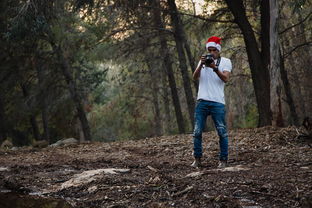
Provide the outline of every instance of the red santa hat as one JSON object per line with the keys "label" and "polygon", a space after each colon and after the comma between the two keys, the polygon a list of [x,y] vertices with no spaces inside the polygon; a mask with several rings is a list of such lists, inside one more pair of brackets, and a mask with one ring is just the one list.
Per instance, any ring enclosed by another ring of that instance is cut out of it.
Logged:
{"label": "red santa hat", "polygon": [[214,47],[218,50],[219,50],[220,53],[221,49],[221,38],[219,37],[213,36],[209,38],[208,39],[206,43],[206,47],[208,50],[208,47]]}

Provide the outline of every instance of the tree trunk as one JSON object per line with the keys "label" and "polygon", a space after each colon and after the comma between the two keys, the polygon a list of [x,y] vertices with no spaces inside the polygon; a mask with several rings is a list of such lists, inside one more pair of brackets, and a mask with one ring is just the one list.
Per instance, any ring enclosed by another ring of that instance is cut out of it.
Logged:
{"label": "tree trunk", "polygon": [[40,91],[39,97],[40,101],[41,114],[43,127],[43,139],[50,143],[50,136],[48,122],[48,105],[47,101],[46,92],[44,84],[44,81],[45,77],[44,72],[45,68],[42,63],[38,60],[37,62],[33,62],[33,67],[36,68],[37,72],[39,89]]}
{"label": "tree trunk", "polygon": [[178,54],[179,60],[179,67],[181,71],[183,82],[184,90],[186,98],[188,109],[189,116],[192,126],[194,126],[194,116],[195,104],[191,86],[190,82],[189,71],[188,73],[186,58],[184,50],[185,37],[183,37],[184,33],[184,30],[182,26],[181,21],[178,15],[177,6],[176,8],[175,0],[168,0],[169,10],[171,11],[170,13],[171,21],[173,25],[174,31],[174,37]]}
{"label": "tree trunk", "polygon": [[269,67],[270,61],[270,5],[268,0],[261,0],[260,6],[261,20],[261,32],[260,36],[261,46],[261,55],[263,63],[266,69],[270,68]]}
{"label": "tree trunk", "polygon": [[148,69],[151,79],[152,84],[151,82],[152,97],[154,109],[154,133],[156,136],[160,136],[162,131],[161,126],[160,111],[158,97],[158,91],[157,80],[159,80],[159,77],[157,76],[157,72],[155,72],[155,70],[148,62],[148,60],[146,60],[146,61],[148,68]]}
{"label": "tree trunk", "polygon": [[[270,61],[270,1],[264,0],[262,0],[261,3],[260,7],[261,15],[261,53],[262,59],[266,67],[269,67]],[[298,126],[298,115],[297,115],[292,95],[288,77],[286,69],[285,71],[284,59],[281,54],[281,50],[279,51],[280,57],[280,70],[282,83],[285,90],[286,100],[289,106],[291,116],[294,124]],[[275,99],[273,98],[271,97],[271,99]],[[279,100],[278,103],[280,102]]]}
{"label": "tree trunk", "polygon": [[[299,62],[295,67],[296,71],[299,71],[296,68],[300,67],[302,71],[303,76],[299,76],[300,82],[298,83],[302,86],[303,98],[302,96],[299,102],[303,102],[304,108],[305,110],[303,119],[308,115],[312,115],[312,81],[311,83],[312,76],[311,72],[312,60],[312,53],[311,44],[305,46],[299,50],[298,50],[296,54],[297,54],[301,57],[300,59],[296,58],[296,61]],[[304,23],[301,24],[294,28],[296,35],[299,34],[303,34],[293,39],[292,38],[293,46],[306,43],[312,40],[308,34],[309,28],[309,24],[308,29]],[[298,21],[302,21],[303,20],[302,13],[298,11]]]}
{"label": "tree trunk", "polygon": [[56,45],[52,45],[54,50],[56,53],[58,57],[59,61],[61,65],[62,72],[66,82],[68,85],[71,96],[76,107],[78,117],[79,117],[82,127],[85,139],[88,141],[91,141],[91,136],[89,124],[86,115],[84,108],[83,109],[82,99],[79,93],[75,82],[70,71],[70,67],[68,62],[64,56],[62,49],[57,47]]}
{"label": "tree trunk", "polygon": [[[194,57],[192,54],[189,43],[186,38],[186,40],[184,41],[184,45],[187,55],[190,67],[191,67],[192,74],[193,74],[196,68],[196,65]],[[198,80],[193,80],[193,83],[195,90],[196,88],[196,92],[198,92],[198,89],[199,85]],[[186,37],[184,34],[185,39]]]}
{"label": "tree trunk", "polygon": [[[182,24],[181,20],[179,20],[179,24],[181,29],[181,35],[180,33],[183,43],[187,55],[188,61],[192,72],[193,74],[196,68],[197,63],[196,63],[193,55],[192,54],[188,39],[187,38],[184,28]],[[176,14],[173,15],[177,15],[178,19],[180,19],[178,13],[177,7],[176,6],[175,1],[171,1],[169,6],[171,5],[174,10],[176,11],[170,10]],[[193,84],[195,89],[196,89],[196,93],[198,90],[198,82],[197,80],[193,80]]]}
{"label": "tree trunk", "polygon": [[170,58],[169,47],[168,49],[167,41],[165,35],[161,29],[164,29],[164,26],[161,17],[159,0],[155,1],[153,1],[154,7],[154,16],[155,26],[159,29],[158,31],[160,40],[161,48],[161,54],[163,55],[164,59],[164,64],[168,78],[169,84],[171,91],[172,98],[176,116],[176,120],[178,125],[179,132],[181,133],[185,133],[185,128],[180,103],[176,86],[176,84],[172,67],[172,62]]}
{"label": "tree trunk", "polygon": [[5,118],[5,114],[4,105],[3,96],[0,90],[0,144],[6,139],[7,135],[7,130]]}
{"label": "tree trunk", "polygon": [[164,129],[163,127],[165,133],[170,133],[172,130],[171,116],[170,109],[170,104],[168,88],[168,84],[167,75],[165,71],[166,70],[162,70],[162,74],[161,72],[162,77],[161,77],[163,93],[163,98],[164,110],[165,124]]}
{"label": "tree trunk", "polygon": [[234,17],[236,22],[241,30],[243,35],[250,67],[257,104],[258,108],[259,118],[258,126],[262,126],[271,125],[270,99],[270,87],[269,72],[262,61],[261,56],[255,36],[252,28],[247,18],[244,5],[242,0],[235,0],[237,1],[229,0],[225,0]]}
{"label": "tree trunk", "polygon": [[281,51],[279,52],[280,56],[280,70],[282,82],[283,82],[283,86],[285,90],[286,100],[289,106],[291,116],[293,124],[297,126],[299,125],[299,121],[298,114],[297,115],[296,109],[293,98],[289,81],[287,72],[285,68],[284,59],[282,55],[281,56]]}
{"label": "tree trunk", "polygon": [[79,136],[79,141],[82,142],[86,141],[85,139],[83,130],[80,119],[78,118],[80,117],[75,117],[74,122],[75,120],[75,127],[77,134],[78,138]]}
{"label": "tree trunk", "polygon": [[43,131],[44,129],[43,134],[43,139],[49,142],[49,143],[51,142],[50,139],[50,135],[48,123],[48,105],[45,99],[43,102],[41,117],[42,115]]}
{"label": "tree trunk", "polygon": [[[287,58],[284,57],[284,53],[297,44],[303,43],[301,41],[306,41],[304,37],[305,36],[297,37],[296,38],[296,34],[301,33],[300,29],[302,24],[294,28],[286,33],[286,35],[280,35],[281,43],[280,41],[281,63],[281,75],[283,83],[285,90],[286,98],[286,102],[288,103],[290,111],[290,116],[292,117],[292,121],[294,125],[300,125],[300,119],[302,119],[306,116],[305,111],[306,113],[305,104],[306,102],[303,95],[303,89],[302,91],[303,86],[306,86],[301,78],[299,79],[303,73],[303,68],[305,68],[300,65],[303,58],[305,61],[307,56],[301,52],[307,52],[303,49],[294,52]],[[284,8],[280,12],[284,19],[287,18],[293,17],[293,15],[288,13]],[[288,27],[288,22],[284,23],[284,27]],[[298,56],[301,56],[300,60],[299,61]],[[296,124],[296,120],[298,120],[298,124]],[[299,15],[299,22],[300,20],[300,12]],[[294,108],[296,110],[291,110]]]}
{"label": "tree trunk", "polygon": [[[29,118],[29,120],[31,124],[33,132],[33,135],[36,141],[40,140],[40,136],[39,129],[36,119],[36,117],[30,110],[31,114]],[[28,98],[29,94],[27,89],[25,85],[21,84],[21,86],[24,98],[25,98],[25,100]],[[30,108],[30,106],[26,106]]]}
{"label": "tree trunk", "polygon": [[270,56],[271,54],[270,63],[270,103],[272,115],[272,125],[275,126],[280,126],[280,127],[284,125],[282,112],[281,105],[281,98],[282,86],[281,82],[280,63],[280,55],[278,37],[278,7],[277,0],[270,0]]}

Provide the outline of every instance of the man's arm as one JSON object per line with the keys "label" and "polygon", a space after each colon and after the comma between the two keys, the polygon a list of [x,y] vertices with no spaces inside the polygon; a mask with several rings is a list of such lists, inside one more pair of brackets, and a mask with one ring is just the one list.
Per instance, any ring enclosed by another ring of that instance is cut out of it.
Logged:
{"label": "man's arm", "polygon": [[193,79],[196,80],[200,77],[200,73],[205,61],[205,56],[202,56],[200,61],[196,69],[193,74]]}
{"label": "man's arm", "polygon": [[213,68],[214,71],[223,82],[225,83],[229,81],[230,73],[229,71],[225,71],[221,72],[215,64],[214,61],[211,65],[210,63],[210,67]]}
{"label": "man's arm", "polygon": [[230,73],[229,71],[224,71],[222,72],[218,70],[215,71],[216,73],[223,82],[225,83],[229,81]]}

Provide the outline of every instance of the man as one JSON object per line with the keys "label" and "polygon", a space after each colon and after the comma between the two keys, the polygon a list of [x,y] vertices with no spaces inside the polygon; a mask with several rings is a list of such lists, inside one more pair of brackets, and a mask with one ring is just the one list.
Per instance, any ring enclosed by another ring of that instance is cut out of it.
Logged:
{"label": "man", "polygon": [[202,56],[200,61],[193,75],[194,80],[199,79],[199,87],[195,112],[195,124],[193,136],[194,150],[194,155],[195,159],[191,167],[198,167],[201,165],[202,149],[202,132],[205,126],[207,116],[211,115],[219,137],[220,153],[219,158],[220,160],[218,168],[226,167],[228,158],[228,137],[225,120],[225,111],[224,88],[225,83],[228,82],[232,66],[230,59],[220,57],[221,47],[221,38],[213,36],[208,39],[206,43],[206,49],[213,57],[209,65],[206,61],[206,56]]}

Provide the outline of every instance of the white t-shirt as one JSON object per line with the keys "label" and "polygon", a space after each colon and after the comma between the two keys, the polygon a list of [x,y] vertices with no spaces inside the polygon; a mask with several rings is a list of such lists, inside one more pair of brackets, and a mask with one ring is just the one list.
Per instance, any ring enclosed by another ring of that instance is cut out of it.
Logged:
{"label": "white t-shirt", "polygon": [[[205,67],[205,65],[204,64],[202,69],[201,69],[199,81],[199,88],[198,93],[197,100],[202,99],[208,101],[212,101],[220,103],[225,104],[224,93],[224,87],[225,83],[221,80],[213,69],[209,67]],[[232,68],[232,64],[230,60],[230,59],[222,57],[221,58],[220,63],[218,67],[219,70],[223,72],[223,71],[227,71],[231,72]],[[217,60],[215,60],[215,63],[217,63]],[[200,65],[200,61],[198,65],[199,66]]]}

